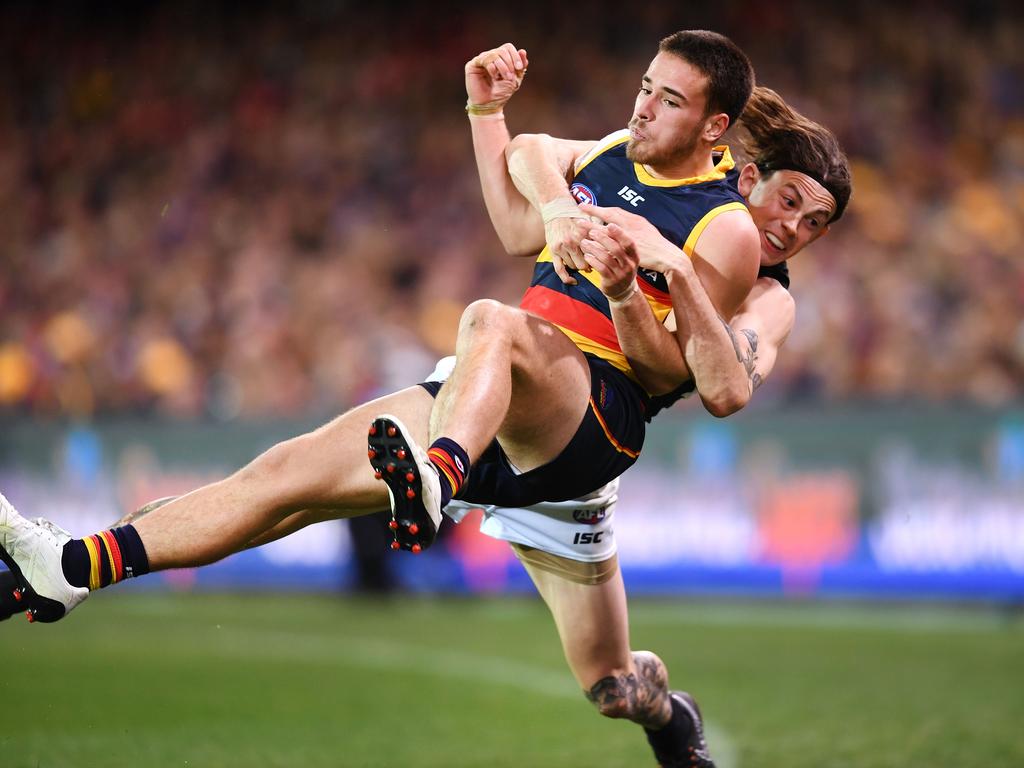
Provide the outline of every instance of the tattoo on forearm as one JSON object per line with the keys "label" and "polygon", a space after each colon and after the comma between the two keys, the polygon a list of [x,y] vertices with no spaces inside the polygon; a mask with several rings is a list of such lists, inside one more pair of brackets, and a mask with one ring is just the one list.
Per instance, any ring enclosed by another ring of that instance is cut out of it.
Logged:
{"label": "tattoo on forearm", "polygon": [[751,329],[743,329],[739,332],[747,338],[749,345],[749,350],[745,355],[742,350],[736,333],[724,319],[718,316],[728,334],[732,343],[738,362],[744,366],[751,384],[751,391],[755,390],[762,384],[762,376],[755,369],[757,358],[757,351],[759,338],[757,332]]}
{"label": "tattoo on forearm", "polygon": [[743,356],[739,344],[738,338],[732,328],[726,320],[719,315],[719,319],[729,336],[733,346],[738,362],[743,363]]}
{"label": "tattoo on forearm", "polygon": [[752,385],[752,390],[756,390],[762,382],[762,377],[755,369],[757,357],[758,339],[758,335],[753,329],[742,329],[741,332],[747,337],[750,348],[749,354],[745,360],[741,360],[746,369]]}
{"label": "tattoo on forearm", "polygon": [[601,714],[614,718],[625,718],[649,728],[655,729],[663,727],[671,717],[671,706],[667,689],[667,673],[662,662],[653,654],[640,652],[633,654],[638,673],[604,677],[593,685],[590,690],[585,692],[586,698],[596,705]]}

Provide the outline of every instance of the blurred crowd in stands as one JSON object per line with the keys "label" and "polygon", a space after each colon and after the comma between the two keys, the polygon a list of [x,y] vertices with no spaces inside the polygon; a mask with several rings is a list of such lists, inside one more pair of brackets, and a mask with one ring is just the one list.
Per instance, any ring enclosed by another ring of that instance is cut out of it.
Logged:
{"label": "blurred crowd in stands", "polygon": [[662,36],[682,27],[713,28],[731,35],[752,57],[759,80],[838,133],[853,163],[855,188],[850,210],[834,231],[791,264],[798,324],[760,401],[873,399],[1020,403],[1024,370],[1024,30],[1024,15],[1013,2],[875,4],[753,1],[706,4],[519,3],[505,12],[489,6],[301,1],[285,4],[2,4],[0,18],[0,416],[154,414],[221,419],[327,414],[421,379],[437,356],[451,352],[459,315],[468,301],[485,296],[516,303],[529,279],[531,262],[506,256],[490,228],[479,192],[464,108],[463,63],[477,52],[510,39],[530,51],[528,80],[507,111],[511,130],[596,139],[625,125],[642,72]]}

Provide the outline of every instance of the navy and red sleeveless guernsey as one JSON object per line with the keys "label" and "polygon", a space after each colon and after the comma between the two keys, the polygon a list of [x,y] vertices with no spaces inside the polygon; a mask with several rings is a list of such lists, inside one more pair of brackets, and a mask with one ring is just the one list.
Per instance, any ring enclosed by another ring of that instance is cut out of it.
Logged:
{"label": "navy and red sleeveless guernsey", "polygon": [[[605,207],[618,207],[648,219],[664,237],[691,256],[700,234],[715,217],[727,211],[747,209],[731,175],[734,165],[728,147],[715,148],[716,165],[713,171],[703,176],[678,180],[656,179],[625,156],[629,130],[621,130],[605,138],[578,163],[571,191],[578,202],[586,202]],[[600,277],[595,271],[575,273],[579,285],[564,285],[555,272],[549,250],[546,246],[537,259],[531,284],[519,305],[557,326],[586,354],[604,360],[636,382],[635,376],[619,344],[607,300],[600,288]],[[672,310],[666,278],[658,272],[640,269],[638,273],[638,284],[659,321],[663,322]]]}
{"label": "navy and red sleeveless guernsey", "polygon": [[[591,372],[590,405],[570,442],[552,462],[523,473],[513,466],[496,440],[474,464],[458,498],[469,502],[521,508],[542,501],[560,501],[581,497],[617,477],[636,461],[644,442],[646,421],[652,404],[649,395],[642,389],[619,345],[607,300],[601,292],[598,273],[577,273],[578,286],[565,286],[555,273],[547,247],[537,259],[532,282],[520,306],[550,322],[564,332],[584,354]],[[717,216],[730,210],[747,210],[735,186],[734,164],[727,148],[717,149],[715,170],[705,176],[680,180],[658,180],[624,156],[629,131],[619,131],[600,142],[577,163],[572,191],[577,200],[607,207],[616,206],[646,217],[668,239],[690,256],[702,231]],[[638,283],[659,321],[664,321],[672,310],[666,277],[652,270],[639,270]],[[422,386],[436,396],[437,389],[428,382]]]}

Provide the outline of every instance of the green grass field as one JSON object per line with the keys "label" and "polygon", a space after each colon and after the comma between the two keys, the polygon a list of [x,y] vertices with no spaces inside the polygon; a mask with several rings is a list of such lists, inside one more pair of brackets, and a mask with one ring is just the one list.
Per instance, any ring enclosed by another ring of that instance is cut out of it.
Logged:
{"label": "green grass field", "polygon": [[[554,630],[541,603],[527,599],[453,600],[354,600],[329,596],[116,594],[96,594],[84,608],[57,626],[29,625],[18,618],[0,625],[0,764],[3,768],[143,766],[344,766],[461,767],[652,766],[640,728],[599,717],[584,700],[563,663]],[[634,647],[655,649],[669,664],[674,684],[697,693],[709,722],[711,746],[723,768],[1024,767],[1024,621],[1001,614],[954,609],[635,601],[632,607]]]}

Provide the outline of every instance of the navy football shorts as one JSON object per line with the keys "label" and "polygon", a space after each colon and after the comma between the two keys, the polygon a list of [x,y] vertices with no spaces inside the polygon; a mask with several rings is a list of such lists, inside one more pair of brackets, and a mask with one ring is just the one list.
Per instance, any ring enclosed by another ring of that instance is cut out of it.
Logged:
{"label": "navy football shorts", "polygon": [[[617,477],[636,462],[643,444],[645,433],[645,414],[649,398],[643,390],[623,373],[605,361],[586,354],[591,376],[591,393],[589,406],[576,432],[566,447],[554,460],[543,466],[521,473],[513,467],[495,440],[472,465],[469,477],[456,498],[466,502],[511,507],[523,507],[546,501],[565,501],[586,495]],[[436,398],[443,382],[429,381],[419,384]]]}

